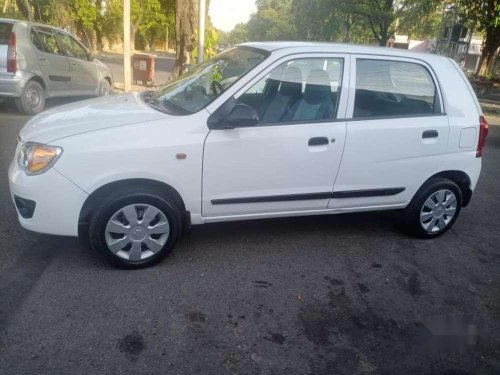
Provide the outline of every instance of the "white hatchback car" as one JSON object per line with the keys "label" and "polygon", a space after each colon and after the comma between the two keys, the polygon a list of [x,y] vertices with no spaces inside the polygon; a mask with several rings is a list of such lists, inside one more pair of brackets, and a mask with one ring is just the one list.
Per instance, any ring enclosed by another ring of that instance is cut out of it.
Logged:
{"label": "white hatchback car", "polygon": [[431,238],[441,235],[453,225],[463,207],[469,203],[480,173],[482,153],[488,129],[474,92],[457,64],[450,59],[436,55],[411,53],[395,49],[329,44],[291,43],[246,43],[224,52],[200,65],[176,81],[154,91],[89,100],[55,108],[31,119],[21,131],[15,157],[9,169],[10,187],[22,226],[33,231],[68,236],[88,235],[92,246],[116,265],[133,268],[153,264],[169,253],[183,231],[191,225],[236,220],[396,209],[404,210],[407,227],[419,237]]}

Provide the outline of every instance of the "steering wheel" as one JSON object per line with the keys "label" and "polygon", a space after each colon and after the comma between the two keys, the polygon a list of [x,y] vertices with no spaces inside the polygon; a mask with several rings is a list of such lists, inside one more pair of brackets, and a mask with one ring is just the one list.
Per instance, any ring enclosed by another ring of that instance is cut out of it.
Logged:
{"label": "steering wheel", "polygon": [[386,100],[387,101],[394,103],[399,103],[402,101],[403,97],[402,95],[389,92],[383,92],[385,93],[381,93],[382,98]]}
{"label": "steering wheel", "polygon": [[214,95],[216,95],[222,93],[224,90],[224,88],[221,83],[217,81],[213,81],[211,84],[211,89]]}

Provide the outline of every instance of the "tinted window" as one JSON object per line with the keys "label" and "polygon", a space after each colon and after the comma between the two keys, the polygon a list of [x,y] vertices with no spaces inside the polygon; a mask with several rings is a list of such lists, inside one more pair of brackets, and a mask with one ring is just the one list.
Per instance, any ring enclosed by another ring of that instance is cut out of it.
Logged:
{"label": "tinted window", "polygon": [[261,124],[320,121],[334,118],[336,114],[339,100],[343,68],[343,60],[338,58],[311,58],[307,59],[298,59],[287,62],[274,69],[263,79],[257,83],[238,98],[238,102],[252,106],[258,112]]}
{"label": "tinted window", "polygon": [[31,39],[36,48],[44,52],[49,53],[60,55],[62,54],[58,43],[51,29],[41,28],[33,28],[30,34]]}
{"label": "tinted window", "polygon": [[72,37],[67,34],[58,32],[58,34],[66,54],[70,57],[87,60],[88,56],[87,50],[78,42]]}
{"label": "tinted window", "polygon": [[13,25],[10,23],[0,22],[0,44],[8,44],[9,39],[11,34]]}
{"label": "tinted window", "polygon": [[361,59],[357,59],[356,70],[356,92],[353,117],[381,117],[426,114],[433,113],[435,108],[436,90],[432,78],[426,68],[419,64],[397,61]]}

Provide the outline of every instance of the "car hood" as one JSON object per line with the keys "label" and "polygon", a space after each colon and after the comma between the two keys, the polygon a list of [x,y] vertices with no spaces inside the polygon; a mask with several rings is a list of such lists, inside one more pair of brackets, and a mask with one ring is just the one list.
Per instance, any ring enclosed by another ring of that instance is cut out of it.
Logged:
{"label": "car hood", "polygon": [[49,143],[59,139],[83,133],[114,127],[146,122],[171,117],[166,114],[152,109],[139,98],[139,94],[124,94],[81,101],[53,108],[38,115],[29,121],[20,132],[20,139],[24,142],[30,142]]}

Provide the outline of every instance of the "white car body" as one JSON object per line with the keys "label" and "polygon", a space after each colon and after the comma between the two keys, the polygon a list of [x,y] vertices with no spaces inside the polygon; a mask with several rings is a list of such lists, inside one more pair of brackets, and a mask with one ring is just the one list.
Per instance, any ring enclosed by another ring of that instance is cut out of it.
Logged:
{"label": "white car body", "polygon": [[[395,209],[405,208],[423,184],[434,175],[458,175],[466,181],[465,189],[472,193],[478,180],[481,168],[481,158],[477,156],[481,109],[473,91],[457,64],[450,59],[436,55],[413,53],[396,49],[315,43],[250,43],[245,45],[268,51],[270,56],[238,80],[205,108],[191,115],[177,116],[162,113],[145,104],[136,93],[84,101],[49,110],[31,119],[20,132],[20,144],[9,170],[9,179],[12,195],[36,201],[36,208],[31,218],[18,217],[22,226],[33,231],[59,235],[76,236],[89,214],[86,204],[102,189],[110,184],[152,180],[169,187],[179,194],[192,224],[248,219]],[[208,118],[228,99],[239,96],[284,61],[312,56],[340,58],[344,61],[342,88],[336,117],[330,121],[280,126],[243,127],[210,130],[207,125]],[[356,60],[364,58],[403,61],[419,64],[428,70],[437,87],[436,96],[442,111],[431,115],[382,118],[353,119],[354,98],[356,87]],[[17,163],[20,145],[27,141],[62,147],[63,153],[55,164],[43,174],[28,176]],[[306,142],[312,137],[328,137],[330,144],[312,147]],[[422,139],[422,133],[435,130],[440,136]]]}

